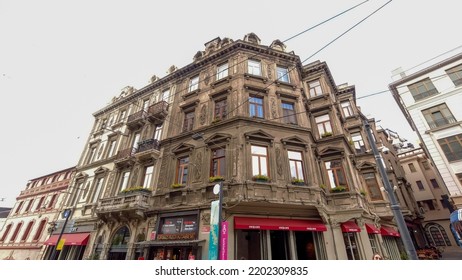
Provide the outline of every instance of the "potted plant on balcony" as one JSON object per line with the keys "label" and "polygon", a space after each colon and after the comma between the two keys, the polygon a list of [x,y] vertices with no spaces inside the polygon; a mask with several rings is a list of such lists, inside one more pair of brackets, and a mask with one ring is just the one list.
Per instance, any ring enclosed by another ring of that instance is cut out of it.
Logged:
{"label": "potted plant on balcony", "polygon": [[153,190],[149,188],[145,188],[142,186],[136,186],[134,187],[130,187],[123,190],[118,194],[120,194],[124,195],[136,193],[151,193],[152,191]]}
{"label": "potted plant on balcony", "polygon": [[224,177],[220,176],[212,176],[210,177],[209,178],[209,182],[214,183],[212,182],[217,182],[224,181]]}
{"label": "potted plant on balcony", "polygon": [[366,196],[366,191],[362,190],[360,190],[360,194],[364,197]]}
{"label": "potted plant on balcony", "polygon": [[337,186],[331,189],[331,192],[334,193],[339,193],[344,192],[346,191],[346,187],[344,186],[338,185],[340,186]]}
{"label": "potted plant on balcony", "polygon": [[297,185],[301,186],[306,184],[305,183],[303,179],[301,179],[293,177],[291,181],[291,182],[293,185]]}
{"label": "potted plant on balcony", "polygon": [[212,124],[214,124],[219,122],[223,119],[220,117],[215,117],[212,122]]}
{"label": "potted plant on balcony", "polygon": [[268,176],[264,175],[260,175],[261,174],[257,175],[254,175],[252,178],[253,181],[260,182],[268,182],[270,180]]}

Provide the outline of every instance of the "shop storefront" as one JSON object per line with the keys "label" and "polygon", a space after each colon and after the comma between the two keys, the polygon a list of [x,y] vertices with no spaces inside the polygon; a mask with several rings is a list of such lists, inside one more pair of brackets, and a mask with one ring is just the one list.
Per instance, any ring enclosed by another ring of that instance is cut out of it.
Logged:
{"label": "shop storefront", "polygon": [[277,260],[304,260],[327,259],[324,242],[323,232],[327,230],[326,226],[319,220],[288,219],[274,218],[246,217],[234,217],[235,243],[235,259],[240,260],[246,259],[251,260],[262,260],[266,259]]}
{"label": "shop storefront", "polygon": [[[60,240],[58,241],[59,238],[59,234],[54,234],[43,244],[48,246],[47,250],[46,250],[44,259],[67,260],[81,260],[85,251],[89,239],[90,233],[66,233],[62,235]],[[62,248],[58,248],[58,251],[54,252],[58,242],[64,244]]]}
{"label": "shop storefront", "polygon": [[151,240],[138,243],[138,246],[143,250],[145,259],[156,260],[178,260],[201,259],[201,249],[206,240],[198,240],[198,218],[199,214],[196,210],[191,212],[186,212],[163,214],[159,216],[159,220],[155,231],[152,232],[150,238]]}

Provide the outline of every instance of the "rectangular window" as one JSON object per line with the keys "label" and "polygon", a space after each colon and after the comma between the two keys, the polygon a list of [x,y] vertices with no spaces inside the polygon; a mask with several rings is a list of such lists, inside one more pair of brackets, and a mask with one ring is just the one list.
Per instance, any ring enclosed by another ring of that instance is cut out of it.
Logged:
{"label": "rectangular window", "polygon": [[171,96],[170,91],[168,88],[166,91],[165,89],[162,93],[162,101],[164,101],[170,103],[171,103],[172,97],[174,96]]}
{"label": "rectangular window", "polygon": [[152,165],[148,166],[146,166],[144,171],[144,175],[143,186],[145,188],[149,188],[151,185],[152,178],[153,176],[154,166]]}
{"label": "rectangular window", "polygon": [[409,163],[408,166],[409,168],[412,173],[417,172],[417,171],[413,163]]}
{"label": "rectangular window", "polygon": [[22,207],[24,202],[22,201],[21,201],[15,211],[14,214],[19,214],[20,211]]}
{"label": "rectangular window", "polygon": [[293,151],[288,151],[289,164],[290,168],[291,176],[292,179],[298,179],[304,181],[305,181],[304,177],[303,166],[302,154],[301,152]]}
{"label": "rectangular window", "polygon": [[87,157],[87,164],[89,164],[93,162],[95,157],[96,151],[96,146],[93,146],[89,148],[89,151]]}
{"label": "rectangular window", "polygon": [[462,173],[457,173],[456,176],[458,179],[460,184],[462,185]]}
{"label": "rectangular window", "polygon": [[189,161],[189,157],[184,157],[179,159],[178,158],[177,167],[177,172],[176,183],[179,184],[186,184],[188,179],[188,173]]}
{"label": "rectangular window", "polygon": [[252,176],[259,175],[269,176],[268,167],[268,163],[267,148],[265,147],[252,145],[251,147],[252,163]]}
{"label": "rectangular window", "polygon": [[147,112],[149,105],[149,99],[145,99],[147,100],[143,100],[142,105],[142,111]]}
{"label": "rectangular window", "polygon": [[228,63],[223,63],[217,67],[217,75],[216,79],[219,80],[228,76]]}
{"label": "rectangular window", "polygon": [[426,98],[433,95],[438,94],[437,90],[434,86],[430,78],[427,78],[423,80],[408,86],[409,90],[411,93],[415,101],[418,101]]}
{"label": "rectangular window", "polygon": [[183,132],[185,132],[193,130],[194,125],[195,113],[194,111],[189,111],[191,112],[185,112],[183,128]]}
{"label": "rectangular window", "polygon": [[215,120],[221,120],[226,118],[227,112],[227,99],[222,99],[224,100],[217,101],[215,102],[214,119]]}
{"label": "rectangular window", "polygon": [[440,188],[438,182],[437,183],[436,179],[430,179],[431,184],[434,189],[436,189]]}
{"label": "rectangular window", "polygon": [[140,132],[139,132],[135,133],[135,134],[133,138],[132,145],[132,147],[135,151],[138,148],[140,140],[141,135]]}
{"label": "rectangular window", "polygon": [[329,161],[325,162],[325,165],[327,173],[328,180],[331,188],[342,186],[346,188],[348,188],[348,184],[347,183],[345,174],[342,165],[342,161],[340,160],[331,160],[333,161]]}
{"label": "rectangular window", "polygon": [[122,173],[122,176],[120,181],[119,192],[127,188],[128,187],[128,183],[130,174],[130,171],[126,171]]}
{"label": "rectangular window", "polygon": [[103,185],[104,178],[101,177],[97,179],[95,186],[95,190],[93,196],[92,203],[96,203],[100,196],[100,195]]}
{"label": "rectangular window", "polygon": [[426,206],[427,209],[432,210],[436,210],[433,200],[429,199],[431,200],[424,200],[422,201]]}
{"label": "rectangular window", "polygon": [[212,152],[211,169],[210,176],[220,176],[225,177],[226,167],[225,153],[225,149],[223,148],[213,149]]}
{"label": "rectangular window", "polygon": [[108,158],[114,156],[116,144],[116,140],[115,139],[111,139],[112,140],[109,140],[108,154],[107,156]]}
{"label": "rectangular window", "polygon": [[281,103],[282,107],[283,117],[283,122],[287,124],[297,124],[297,120],[295,111],[293,103],[283,102]]}
{"label": "rectangular window", "polygon": [[325,115],[319,116],[315,118],[315,120],[318,130],[319,134],[321,137],[328,136],[332,135],[332,128],[329,115],[327,114]]}
{"label": "rectangular window", "polygon": [[341,105],[344,117],[349,117],[354,115],[353,109],[351,105],[350,101],[345,101],[341,103]]}
{"label": "rectangular window", "polygon": [[360,260],[359,249],[359,244],[360,244],[357,239],[357,234],[352,232],[344,232],[343,234],[346,251],[348,260]]}
{"label": "rectangular window", "polygon": [[254,75],[257,76],[261,76],[261,63],[258,61],[249,59],[248,62],[248,74]]}
{"label": "rectangular window", "polygon": [[458,160],[462,160],[462,134],[458,134],[458,135],[451,136],[446,138],[438,139],[438,142],[446,157],[449,162],[458,161]]}
{"label": "rectangular window", "polygon": [[289,72],[289,71],[287,67],[283,67],[277,66],[276,68],[277,78],[278,80],[283,82],[290,83]]}
{"label": "rectangular window", "polygon": [[364,173],[363,176],[364,179],[366,184],[368,193],[372,201],[373,200],[381,200],[383,199],[381,191],[376,178],[375,174],[371,172],[372,173]]}
{"label": "rectangular window", "polygon": [[418,180],[420,181],[416,181],[416,184],[419,190],[422,191],[424,190],[424,187],[422,181]]}
{"label": "rectangular window", "polygon": [[458,86],[462,84],[462,65],[459,65],[450,69],[446,70],[446,72],[449,76],[452,81],[453,81],[454,85]]}
{"label": "rectangular window", "polygon": [[365,143],[364,142],[362,136],[360,132],[356,132],[351,134],[353,145],[357,153],[365,153],[366,151]]}
{"label": "rectangular window", "polygon": [[120,122],[124,122],[125,121],[126,111],[127,110],[121,110],[121,112],[120,112],[118,121]]}
{"label": "rectangular window", "polygon": [[431,129],[446,125],[451,123],[455,123],[456,121],[454,117],[449,109],[445,103],[435,106],[425,110],[422,110],[422,113],[430,128]]}
{"label": "rectangular window", "polygon": [[190,79],[189,88],[189,92],[191,92],[197,90],[199,85],[199,75],[196,76]]}
{"label": "rectangular window", "polygon": [[156,140],[159,140],[157,141],[161,140],[162,130],[163,124],[158,125],[156,126],[153,138]]}
{"label": "rectangular window", "polygon": [[250,117],[255,117],[262,118],[264,117],[263,102],[263,98],[257,97],[250,97],[249,99],[249,103]]}
{"label": "rectangular window", "polygon": [[45,197],[43,196],[42,196],[39,201],[37,205],[36,206],[35,211],[38,211],[42,208]]}
{"label": "rectangular window", "polygon": [[311,98],[324,95],[323,94],[319,79],[315,81],[311,82],[308,84],[309,90],[309,97]]}

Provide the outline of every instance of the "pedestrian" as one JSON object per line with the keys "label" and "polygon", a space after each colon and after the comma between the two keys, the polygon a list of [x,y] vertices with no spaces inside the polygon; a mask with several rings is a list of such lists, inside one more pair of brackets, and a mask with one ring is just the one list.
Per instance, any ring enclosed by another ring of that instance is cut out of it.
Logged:
{"label": "pedestrian", "polygon": [[383,260],[383,259],[380,254],[376,253],[375,253],[372,258],[372,260]]}

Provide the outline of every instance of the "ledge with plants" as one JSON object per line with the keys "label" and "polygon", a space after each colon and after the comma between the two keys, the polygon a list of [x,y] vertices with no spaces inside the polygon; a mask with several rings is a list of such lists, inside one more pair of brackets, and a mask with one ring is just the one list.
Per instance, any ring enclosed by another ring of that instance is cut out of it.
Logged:
{"label": "ledge with plants", "polygon": [[344,186],[337,186],[331,189],[332,194],[333,193],[339,193],[347,191],[346,187]]}
{"label": "ledge with plants", "polygon": [[291,184],[296,185],[302,186],[305,185],[305,181],[302,179],[297,178],[293,177],[291,181]]}
{"label": "ledge with plants", "polygon": [[252,178],[253,181],[260,182],[266,182],[270,181],[270,178],[268,176],[264,175],[254,175]]}
{"label": "ledge with plants", "polygon": [[171,188],[180,188],[185,186],[185,184],[181,184],[176,183],[174,184],[173,185],[172,183]]}
{"label": "ledge with plants", "polygon": [[212,176],[210,177],[209,178],[209,182],[214,183],[212,182],[217,182],[224,181],[224,177],[220,176]]}
{"label": "ledge with plants", "polygon": [[136,186],[134,187],[130,187],[123,190],[118,194],[124,195],[136,193],[145,193],[149,194],[153,191],[152,190],[151,188],[145,188],[142,186]]}
{"label": "ledge with plants", "polygon": [[321,137],[323,138],[332,136],[334,134],[331,132],[326,132],[322,134]]}

